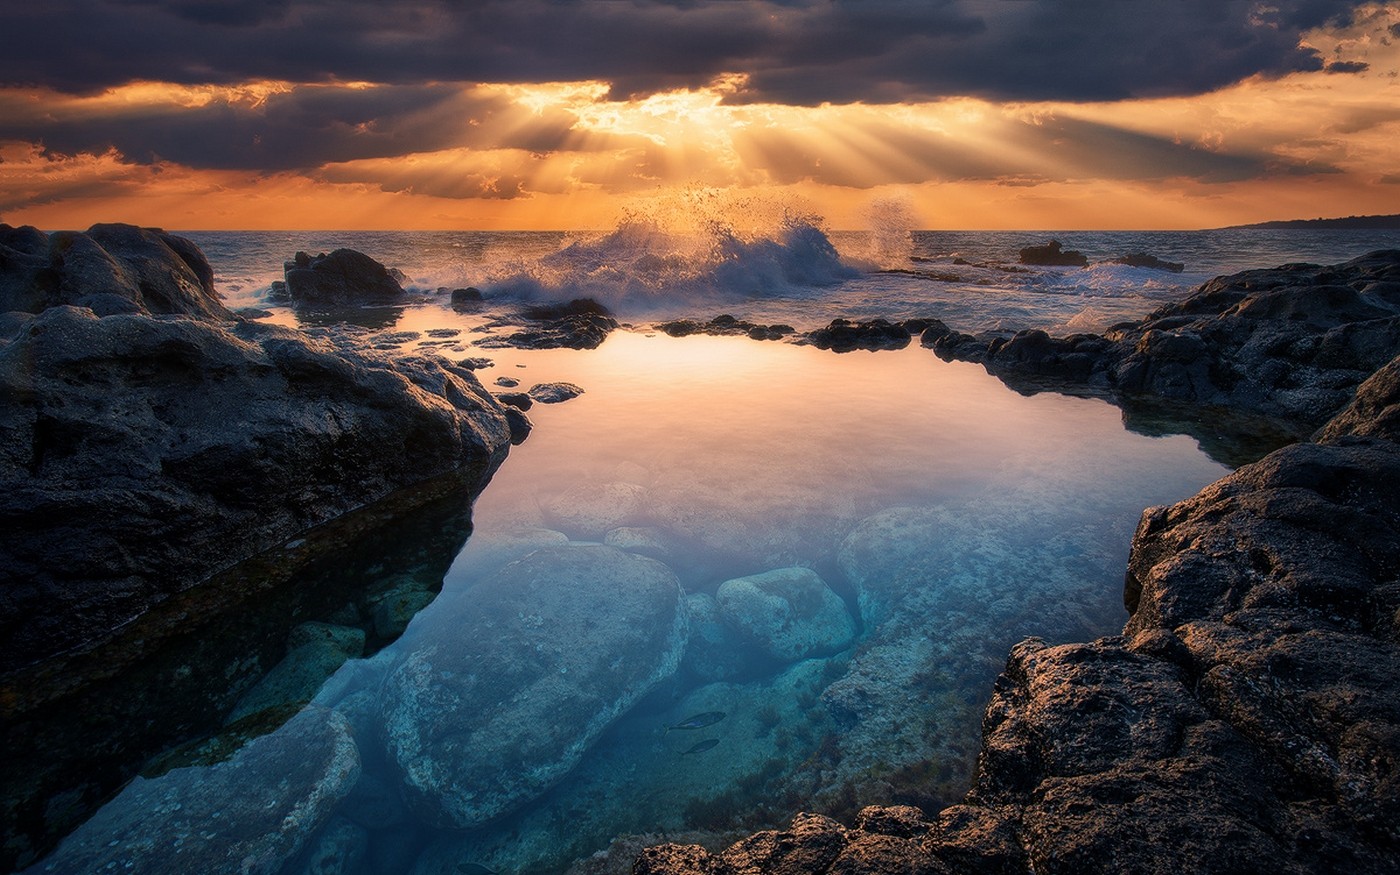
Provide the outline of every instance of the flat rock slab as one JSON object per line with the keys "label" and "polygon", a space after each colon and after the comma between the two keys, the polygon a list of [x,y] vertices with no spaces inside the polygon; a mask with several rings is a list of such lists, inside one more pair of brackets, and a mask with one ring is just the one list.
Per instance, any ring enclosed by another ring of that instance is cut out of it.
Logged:
{"label": "flat rock slab", "polygon": [[474,827],[532,800],[569,772],[606,727],[679,667],[687,629],[680,585],[670,570],[656,561],[601,545],[545,548],[509,565],[473,589],[459,607],[461,615],[419,649],[407,654],[386,680],[382,693],[382,717],[389,755],[402,773],[409,803],[421,818],[443,827]]}

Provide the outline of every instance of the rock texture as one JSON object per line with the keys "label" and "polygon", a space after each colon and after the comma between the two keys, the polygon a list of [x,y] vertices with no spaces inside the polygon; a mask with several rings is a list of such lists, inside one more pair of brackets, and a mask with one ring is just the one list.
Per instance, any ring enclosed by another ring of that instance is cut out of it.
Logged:
{"label": "rock texture", "polygon": [[64,304],[91,308],[100,315],[135,312],[221,319],[233,319],[213,288],[213,271],[204,256],[191,241],[161,231],[120,224],[96,224],[86,232],[58,232],[48,235],[30,226],[16,228],[0,223],[0,313],[19,311],[36,314],[47,308]]}
{"label": "rock texture", "polygon": [[1358,384],[1400,352],[1400,250],[1381,250],[1336,266],[1293,264],[1216,278],[1181,303],[1162,307],[1139,322],[1116,326],[1103,334],[1054,338],[1039,330],[976,337],[936,328],[925,331],[921,342],[945,358],[978,361],[1003,379],[1037,379],[1049,388],[1082,387],[1130,401],[1148,399],[1269,416],[1317,427],[1348,402]]}
{"label": "rock texture", "polygon": [[1063,250],[1060,241],[1052,240],[1043,245],[1022,248],[1019,253],[1019,260],[1021,264],[1049,266],[1062,266],[1083,267],[1088,265],[1088,259],[1081,252],[1074,250]]}
{"label": "rock texture", "polygon": [[1014,647],[983,718],[983,744],[974,785],[965,800],[929,820],[913,809],[866,808],[853,830],[814,815],[801,815],[788,830],[756,834],[717,854],[695,846],[662,846],[647,850],[636,863],[636,873],[852,872],[1005,873],[1219,872],[1394,872],[1400,851],[1400,494],[1400,365],[1397,358],[1360,386],[1356,399],[1310,442],[1280,450],[1173,506],[1147,510],[1134,539],[1125,595],[1132,616],[1121,636],[1053,647],[1031,638]]}
{"label": "rock texture", "polygon": [[[503,456],[513,432],[500,408],[469,371],[437,358],[391,359],[359,349],[346,334],[311,335],[254,322],[233,322],[213,293],[208,265],[188,241],[132,226],[98,225],[85,234],[42,235],[29,229],[6,229],[0,284],[7,306],[29,305],[38,313],[10,313],[0,343],[0,524],[0,671],[100,639],[156,602],[320,523],[437,475],[464,468],[486,477]],[[68,300],[97,307],[50,306]]]}
{"label": "rock texture", "polygon": [[451,633],[409,653],[386,680],[382,692],[382,719],[390,757],[401,772],[410,806],[427,822],[456,829],[480,825],[535,798],[570,771],[602,732],[656,685],[676,672],[685,644],[687,627],[680,584],[666,567],[653,560],[599,545],[539,549],[476,586]]}
{"label": "rock texture", "polygon": [[726,581],[720,585],[716,597],[720,617],[744,640],[769,657],[786,662],[839,651],[850,644],[856,633],[856,625],[843,602],[813,570],[801,567],[779,569]]}
{"label": "rock texture", "polygon": [[392,304],[403,298],[405,293],[400,283],[401,277],[371,257],[355,250],[342,248],[315,256],[300,251],[284,267],[286,292],[294,305],[321,307],[350,307],[369,304]]}
{"label": "rock texture", "polygon": [[128,871],[147,873],[229,873],[235,875],[275,875],[310,842],[337,804],[354,786],[360,774],[360,757],[344,719],[332,712],[313,708],[293,718],[277,733],[254,740],[227,761],[209,768],[177,769],[155,779],[139,778],[61,844],[58,850],[29,873]]}
{"label": "rock texture", "polygon": [[[606,307],[591,299],[584,298],[563,303],[539,305],[525,309],[512,321],[524,328],[509,334],[490,336],[477,342],[484,348],[510,347],[528,349],[552,349],[556,348],[591,349],[598,347],[619,324]],[[513,323],[499,322],[494,328]]]}

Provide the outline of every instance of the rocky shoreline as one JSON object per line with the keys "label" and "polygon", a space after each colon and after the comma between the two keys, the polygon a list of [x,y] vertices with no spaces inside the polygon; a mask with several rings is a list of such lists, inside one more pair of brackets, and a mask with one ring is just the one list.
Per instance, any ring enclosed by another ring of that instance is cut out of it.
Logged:
{"label": "rocky shoreline", "polygon": [[[1353,872],[1392,873],[1400,850],[1400,537],[1400,358],[1392,358],[1361,384],[1354,398],[1309,441],[1280,449],[1173,506],[1147,509],[1134,538],[1124,597],[1132,617],[1120,636],[1052,647],[1031,638],[1014,647],[986,709],[975,783],[963,802],[931,816],[907,806],[865,808],[850,827],[819,814],[799,814],[788,829],[760,832],[717,851],[680,843],[648,847],[634,863],[634,875],[728,875],[740,873],[815,873]],[[1211,380],[1190,397],[1206,401],[1259,399],[1300,417],[1314,417],[1379,347],[1368,340],[1395,331],[1394,310],[1357,297],[1392,297],[1400,254],[1386,252],[1333,268],[1297,267],[1216,280],[1189,301],[1118,333],[1121,357],[1099,353],[1069,367],[1052,355],[984,357],[1064,374],[1110,374],[1093,361],[1115,361],[1133,373],[1183,359],[1163,354],[1175,338],[1200,339],[1202,325],[1249,319],[1240,286],[1272,274],[1279,279],[1260,298],[1303,309],[1308,305],[1305,280],[1322,284],[1320,295],[1373,318],[1315,325],[1310,365],[1321,348],[1348,347],[1340,380],[1306,377],[1292,399],[1272,402],[1252,394],[1277,346],[1267,344],[1230,390]],[[1322,281],[1342,270],[1371,283],[1344,293]],[[1069,344],[1023,333],[1015,346],[1065,351]],[[1183,369],[1160,367],[1142,386],[1183,387],[1169,376]],[[1286,317],[1274,336],[1291,336],[1291,321]],[[1200,372],[1210,375],[1210,360],[1198,357]],[[1233,336],[1255,343],[1237,324]]]}
{"label": "rocky shoreline", "polygon": [[438,357],[389,358],[331,331],[300,332],[237,318],[219,303],[208,262],[190,242],[155,230],[100,224],[86,234],[0,226],[0,393],[0,526],[8,533],[0,550],[0,670],[15,669],[74,648],[92,645],[171,595],[319,525],[412,485],[460,469],[472,469],[478,487],[503,459],[512,433],[506,414],[470,371]]}
{"label": "rocky shoreline", "polygon": [[[665,534],[611,518],[646,490],[627,482],[542,504],[530,553],[476,584],[472,606],[442,604],[452,636],[417,635],[417,649],[371,660],[433,596],[471,528],[469,499],[531,427],[523,409],[570,399],[584,390],[559,381],[492,396],[471,372],[476,362],[377,352],[360,333],[324,328],[293,331],[237,317],[219,303],[207,262],[188,240],[122,225],[57,235],[0,227],[0,391],[13,400],[0,415],[0,523],[7,525],[1,593],[6,759],[28,764],[5,777],[5,861],[32,862],[147,762],[146,771],[43,866],[93,868],[137,860],[173,871],[218,869],[230,845],[190,829],[181,807],[259,831],[235,850],[254,871],[332,871],[385,849],[423,874],[530,857],[529,837],[503,820],[561,780],[585,781],[617,766],[580,759],[607,728],[654,734],[653,716],[628,714],[651,690],[663,700],[680,672],[712,681],[666,710],[668,728],[704,717],[779,747],[794,740],[773,728],[805,719],[841,726],[853,750],[821,746],[845,786],[862,767],[933,787],[919,760],[950,756],[902,720],[928,618],[980,595],[980,566],[961,555],[974,533],[943,509],[892,507],[843,528],[829,570],[852,588],[850,606],[809,567],[774,567],[698,592],[664,564]],[[1124,600],[1133,616],[1120,636],[1053,647],[1031,638],[1014,647],[986,710],[974,788],[960,804],[929,814],[965,787],[860,811],[849,827],[816,813],[720,848],[670,844],[642,852],[635,873],[841,872],[1383,871],[1400,849],[1400,699],[1400,406],[1400,252],[1381,252],[1332,268],[1298,265],[1219,278],[1186,301],[1100,335],[962,335],[936,319],[840,321],[808,333],[724,317],[656,326],[671,336],[706,333],[803,343],[838,352],[905,348],[917,338],[940,356],[979,362],[1012,386],[1110,397],[1128,414],[1161,404],[1219,431],[1218,411],[1230,410],[1242,432],[1265,420],[1317,435],[1246,466],[1182,503],[1145,512],[1133,543]],[[402,277],[350,249],[287,262],[288,296],[305,311],[354,305],[361,276],[370,302],[403,302]],[[493,315],[479,346],[592,349],[623,325],[587,299]],[[221,797],[267,769],[308,769],[300,795],[257,795],[223,810]],[[730,662],[742,652],[773,668],[777,707],[746,703]],[[1023,574],[1075,580],[1073,556],[1046,549],[1026,559]],[[718,739],[679,738],[655,755],[689,766]],[[1056,588],[1023,594],[1029,611],[1057,611],[1074,598]],[[902,753],[875,764],[850,754],[877,735]],[[156,707],[122,699],[126,675],[147,678]],[[381,692],[322,683],[344,663]],[[347,579],[333,555],[363,552],[364,579]],[[224,682],[189,676],[200,664],[240,667]],[[610,864],[631,868],[637,842],[619,841]],[[863,627],[870,634],[858,654],[821,661],[849,646]],[[178,766],[213,763],[206,788]],[[541,808],[568,821],[583,832],[588,813]],[[415,823],[451,829],[426,847]],[[315,740],[326,757],[298,760],[303,740]],[[173,857],[146,833],[181,839]]]}

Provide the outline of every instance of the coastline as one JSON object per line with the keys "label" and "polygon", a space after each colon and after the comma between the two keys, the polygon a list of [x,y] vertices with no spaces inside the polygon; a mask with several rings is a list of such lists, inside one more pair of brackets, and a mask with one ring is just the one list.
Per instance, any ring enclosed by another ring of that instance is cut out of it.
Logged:
{"label": "coastline", "polygon": [[[1027,710],[1034,710],[1035,703],[1041,701],[1041,693],[1033,689],[1038,684],[1074,685],[1073,680],[1057,680],[1062,674],[1070,678],[1078,662],[1093,662],[1109,666],[1107,677],[1094,679],[1107,690],[1114,684],[1126,685],[1127,691],[1106,693],[1110,699],[1128,701],[1131,707],[1147,713],[1159,707],[1162,701],[1172,702],[1181,697],[1170,685],[1178,679],[1172,672],[1184,676],[1202,657],[1193,655],[1184,662],[1179,647],[1156,633],[1160,627],[1134,628],[1134,637],[1100,644],[1083,645],[1078,649],[1046,648],[1030,644],[1020,646],[1014,653],[1006,675],[1008,685],[998,689],[993,705],[1001,708],[1006,713],[987,737],[995,737],[996,745],[990,744],[983,754],[983,759],[995,759],[995,755],[986,752],[995,748],[1003,754],[1004,763],[1000,772],[988,765],[987,775],[1019,773],[1030,774],[1036,764],[1043,766],[1060,755],[1059,747],[1074,746],[1075,742],[1068,736],[1052,740],[1037,736],[1038,726],[1048,725],[1041,715],[1024,716]],[[949,816],[978,824],[977,828],[959,827],[960,832],[944,830],[937,841],[942,841],[946,847],[938,851],[951,861],[957,854],[955,846],[962,847],[964,837],[974,834],[978,836],[979,846],[989,860],[1000,860],[996,865],[1011,864],[1033,852],[1033,848],[1026,847],[1024,825],[1029,817],[1024,811],[1019,814],[1003,813],[989,819],[988,810],[1019,806],[1027,808],[1017,786],[1002,786],[992,779],[985,788],[979,783],[982,795],[970,797],[969,805],[985,809],[972,812],[955,811]],[[1333,455],[1333,444],[1345,444],[1357,459],[1334,465],[1340,470],[1351,467],[1366,470],[1384,468],[1385,442],[1394,442],[1395,436],[1392,432],[1379,428],[1376,423],[1387,423],[1393,415],[1393,398],[1387,395],[1386,380],[1382,379],[1377,386],[1367,382],[1369,387],[1346,414],[1338,416],[1334,422],[1340,423],[1326,433],[1324,457]],[[883,841],[887,838],[917,838],[920,843],[928,836],[934,836],[936,830],[915,813],[899,810],[883,809],[862,814],[856,830],[846,831],[825,820],[803,819],[795,833],[801,836],[820,836],[824,846],[839,847],[838,856],[845,854],[849,865],[857,865],[857,858],[845,852],[856,845],[867,850],[875,844],[892,854],[915,853],[906,847]],[[1168,560],[1159,558],[1150,562],[1145,557],[1154,553],[1149,544],[1150,537],[1162,540],[1164,531],[1182,522],[1177,520],[1171,525],[1159,522],[1157,529],[1143,524],[1150,532],[1140,531],[1134,549],[1134,572],[1138,581],[1151,581],[1154,568]],[[1192,706],[1187,703],[1178,708],[1173,704],[1168,709],[1177,729],[1194,727],[1202,721],[1193,722],[1195,711],[1183,718],[1179,712],[1190,711]],[[737,857],[727,863],[722,856],[702,857],[691,851],[687,852],[695,865],[706,871],[705,866],[739,865]],[[1136,599],[1135,604],[1144,617],[1148,612],[1141,606],[1157,604],[1171,599],[1154,591],[1150,585],[1138,587],[1149,593],[1149,597]],[[1287,473],[1300,466],[1334,464],[1326,459],[1321,462],[1310,457],[1302,461],[1288,461],[1282,476],[1286,481],[1292,475]],[[889,332],[878,325],[872,335],[872,345],[863,348],[881,348],[879,344],[888,342]],[[1086,849],[1075,865],[1082,866],[1095,855],[1105,853],[1105,845]],[[906,344],[918,333],[909,331],[910,326],[902,325],[903,336],[895,339]],[[1115,730],[1111,724],[1095,727],[1100,735],[1111,736]],[[570,332],[577,333],[579,325],[566,325],[559,329],[567,340]],[[1365,871],[1365,843],[1361,841],[1362,852],[1357,852],[1361,871]],[[1069,387],[1071,381],[1052,381],[1047,384],[1048,388]],[[651,853],[649,865],[670,865],[659,859],[658,853]],[[1287,576],[1285,565],[1281,562],[1277,567],[1269,566],[1267,570],[1271,574],[1279,568],[1285,568],[1280,574]],[[1150,688],[1141,700],[1132,698],[1144,686]],[[743,853],[755,854],[755,842],[748,842]],[[1350,446],[1358,440],[1369,443],[1363,450]],[[1349,393],[1343,385],[1328,387],[1335,392]],[[1157,519],[1163,515],[1150,510],[1144,518]],[[778,864],[776,860],[768,860],[760,865],[766,869]],[[1060,865],[1054,860],[1047,859],[1040,862],[1040,866]],[[1190,522],[1190,512],[1188,508],[1177,514]],[[1175,399],[1189,406],[1197,399]],[[915,856],[909,858],[911,865],[926,858]],[[866,860],[867,869],[853,871],[883,871],[869,868],[872,863]],[[1109,836],[1104,841],[1120,841],[1122,837]],[[589,323],[582,327],[592,331],[597,325]],[[1065,776],[1050,773],[1046,780]],[[936,854],[930,854],[927,860],[942,859]],[[1362,508],[1367,513],[1379,512],[1371,508]],[[1139,683],[1145,675],[1151,683]],[[1022,356],[1019,361],[1037,361]],[[924,325],[921,330],[927,332],[931,326]],[[1264,573],[1250,565],[1255,573]],[[1250,553],[1250,562],[1257,562]],[[990,707],[988,713],[990,722],[992,711]],[[1094,804],[1101,804],[1103,800],[1095,800]],[[800,846],[805,838],[796,841]],[[1388,379],[1394,383],[1393,373]],[[1188,506],[1194,499],[1182,504]],[[655,871],[672,871],[664,868]],[[1354,371],[1355,367],[1342,369]],[[779,839],[779,844],[789,839]],[[1171,512],[1163,512],[1170,518]],[[713,871],[727,871],[721,868]]]}

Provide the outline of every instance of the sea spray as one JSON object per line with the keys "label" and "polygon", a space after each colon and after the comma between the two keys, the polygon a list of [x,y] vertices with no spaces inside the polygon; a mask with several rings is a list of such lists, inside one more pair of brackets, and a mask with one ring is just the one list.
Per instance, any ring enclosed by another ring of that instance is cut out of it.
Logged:
{"label": "sea spray", "polygon": [[667,198],[649,206],[627,211],[612,230],[602,235],[575,239],[525,269],[488,276],[481,284],[490,298],[528,300],[592,297],[620,313],[653,315],[693,310],[705,312],[715,307],[775,296],[799,296],[858,277],[862,271],[845,263],[823,227],[822,218],[784,205],[755,204],[754,200],[691,196],[679,199]]}

